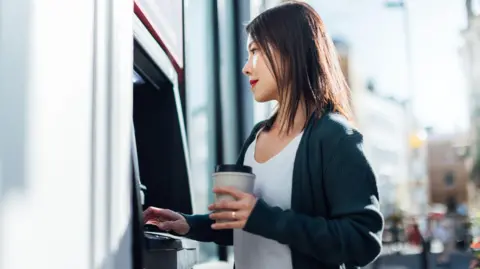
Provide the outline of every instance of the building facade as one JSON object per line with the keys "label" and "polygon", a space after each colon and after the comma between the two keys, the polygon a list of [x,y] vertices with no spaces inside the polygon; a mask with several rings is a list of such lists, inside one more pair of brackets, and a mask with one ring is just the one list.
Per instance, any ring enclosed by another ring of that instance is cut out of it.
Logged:
{"label": "building facade", "polygon": [[428,160],[429,182],[429,203],[433,205],[438,204],[448,205],[449,203],[453,203],[460,207],[466,207],[468,203],[468,184],[470,180],[469,173],[465,164],[458,146],[464,144],[466,137],[464,134],[449,135],[430,135],[428,141]]}
{"label": "building facade", "polygon": [[463,62],[465,76],[468,88],[469,101],[470,123],[469,142],[470,146],[469,155],[466,159],[466,166],[472,180],[468,182],[469,186],[469,207],[472,214],[480,214],[480,166],[476,165],[480,159],[480,95],[480,1],[470,0],[466,0],[466,6],[468,18],[468,25],[466,29],[461,32],[464,39],[464,43],[460,50],[460,52]]}
{"label": "building facade", "polygon": [[382,212],[387,216],[394,214],[395,210],[399,208],[405,210],[409,210],[410,204],[408,203],[411,199],[405,199],[409,192],[403,192],[401,186],[406,184],[408,176],[407,171],[407,148],[405,112],[403,106],[396,101],[384,97],[373,91],[363,88],[357,87],[352,92],[353,105],[355,109],[356,123],[364,137],[364,150],[377,176],[380,195],[381,207]]}

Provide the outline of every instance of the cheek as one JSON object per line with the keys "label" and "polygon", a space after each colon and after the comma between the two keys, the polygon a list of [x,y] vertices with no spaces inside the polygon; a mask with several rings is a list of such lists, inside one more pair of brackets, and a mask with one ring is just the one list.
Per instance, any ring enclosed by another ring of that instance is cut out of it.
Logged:
{"label": "cheek", "polygon": [[269,98],[270,99],[277,99],[278,97],[278,93],[276,83],[274,79],[272,78],[267,81],[267,84],[265,88],[265,93]]}
{"label": "cheek", "polygon": [[256,94],[260,95],[265,98],[269,99],[276,99],[277,95],[278,95],[277,90],[277,85],[273,75],[267,65],[264,59],[261,55],[256,55],[252,57],[252,68],[254,71],[255,76],[257,76],[260,81],[256,89]]}
{"label": "cheek", "polygon": [[276,82],[273,77],[272,75],[271,77],[269,70],[265,68],[264,72],[261,77],[262,79],[260,84],[258,88],[258,94],[262,95],[267,100],[265,101],[273,100],[278,98],[278,93],[277,89]]}
{"label": "cheek", "polygon": [[267,66],[263,66],[263,67],[261,70],[261,76],[263,84],[263,86],[268,93],[269,95],[276,94],[277,92],[277,84],[273,74],[272,74],[270,70]]}
{"label": "cheek", "polygon": [[252,68],[255,70],[257,68],[258,64],[258,57],[259,59],[258,55],[254,55],[252,58]]}

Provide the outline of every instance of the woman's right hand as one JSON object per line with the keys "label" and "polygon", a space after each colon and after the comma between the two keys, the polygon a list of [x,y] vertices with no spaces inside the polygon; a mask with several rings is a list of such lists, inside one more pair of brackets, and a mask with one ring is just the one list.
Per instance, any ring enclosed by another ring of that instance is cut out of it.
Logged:
{"label": "woman's right hand", "polygon": [[146,224],[152,224],[158,227],[159,229],[167,232],[172,231],[180,235],[184,235],[188,233],[190,229],[190,227],[187,222],[184,216],[178,213],[171,210],[153,207],[149,207],[143,212],[144,222]]}

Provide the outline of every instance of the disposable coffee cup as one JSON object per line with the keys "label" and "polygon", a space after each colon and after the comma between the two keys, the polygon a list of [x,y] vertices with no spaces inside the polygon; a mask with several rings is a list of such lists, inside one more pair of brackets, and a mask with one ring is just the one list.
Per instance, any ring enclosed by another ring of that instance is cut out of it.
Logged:
{"label": "disposable coffee cup", "polygon": [[[248,166],[240,165],[217,165],[215,171],[213,174],[214,187],[232,187],[243,192],[253,194],[254,186],[255,176],[252,172],[252,168]],[[235,201],[235,197],[228,194],[215,194],[215,202],[223,200]]]}

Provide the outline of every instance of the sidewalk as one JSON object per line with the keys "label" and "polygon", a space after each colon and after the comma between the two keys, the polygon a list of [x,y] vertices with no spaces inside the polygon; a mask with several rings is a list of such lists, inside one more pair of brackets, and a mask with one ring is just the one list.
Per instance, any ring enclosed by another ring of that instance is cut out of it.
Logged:
{"label": "sidewalk", "polygon": [[[385,245],[383,246],[381,256],[396,254],[400,249],[400,254],[405,255],[410,255],[417,254],[421,253],[422,249],[420,246],[416,246],[408,244],[403,244],[402,247],[397,246]],[[431,253],[438,253],[442,252],[443,248],[442,243],[436,240],[431,243]]]}
{"label": "sidewalk", "polygon": [[[380,257],[375,263],[370,265],[364,268],[373,269],[421,269],[421,254],[420,253],[416,254],[409,254],[405,255],[399,254],[385,255]],[[453,253],[451,260],[451,265],[448,269],[467,269],[469,265],[470,259],[470,255],[467,253]],[[436,258],[437,254],[433,253],[430,253],[429,258],[429,269],[445,269],[445,267],[436,267]]]}
{"label": "sidewalk", "polygon": [[[364,268],[373,269],[421,269],[421,253],[422,247],[406,244],[400,246],[384,245],[380,257],[373,263]],[[457,252],[452,255],[450,269],[467,269],[471,258],[469,253]],[[441,242],[434,240],[431,245],[431,252],[429,255],[429,269],[434,269],[438,268],[436,265],[436,256],[444,250]],[[445,267],[441,268],[445,269]]]}

